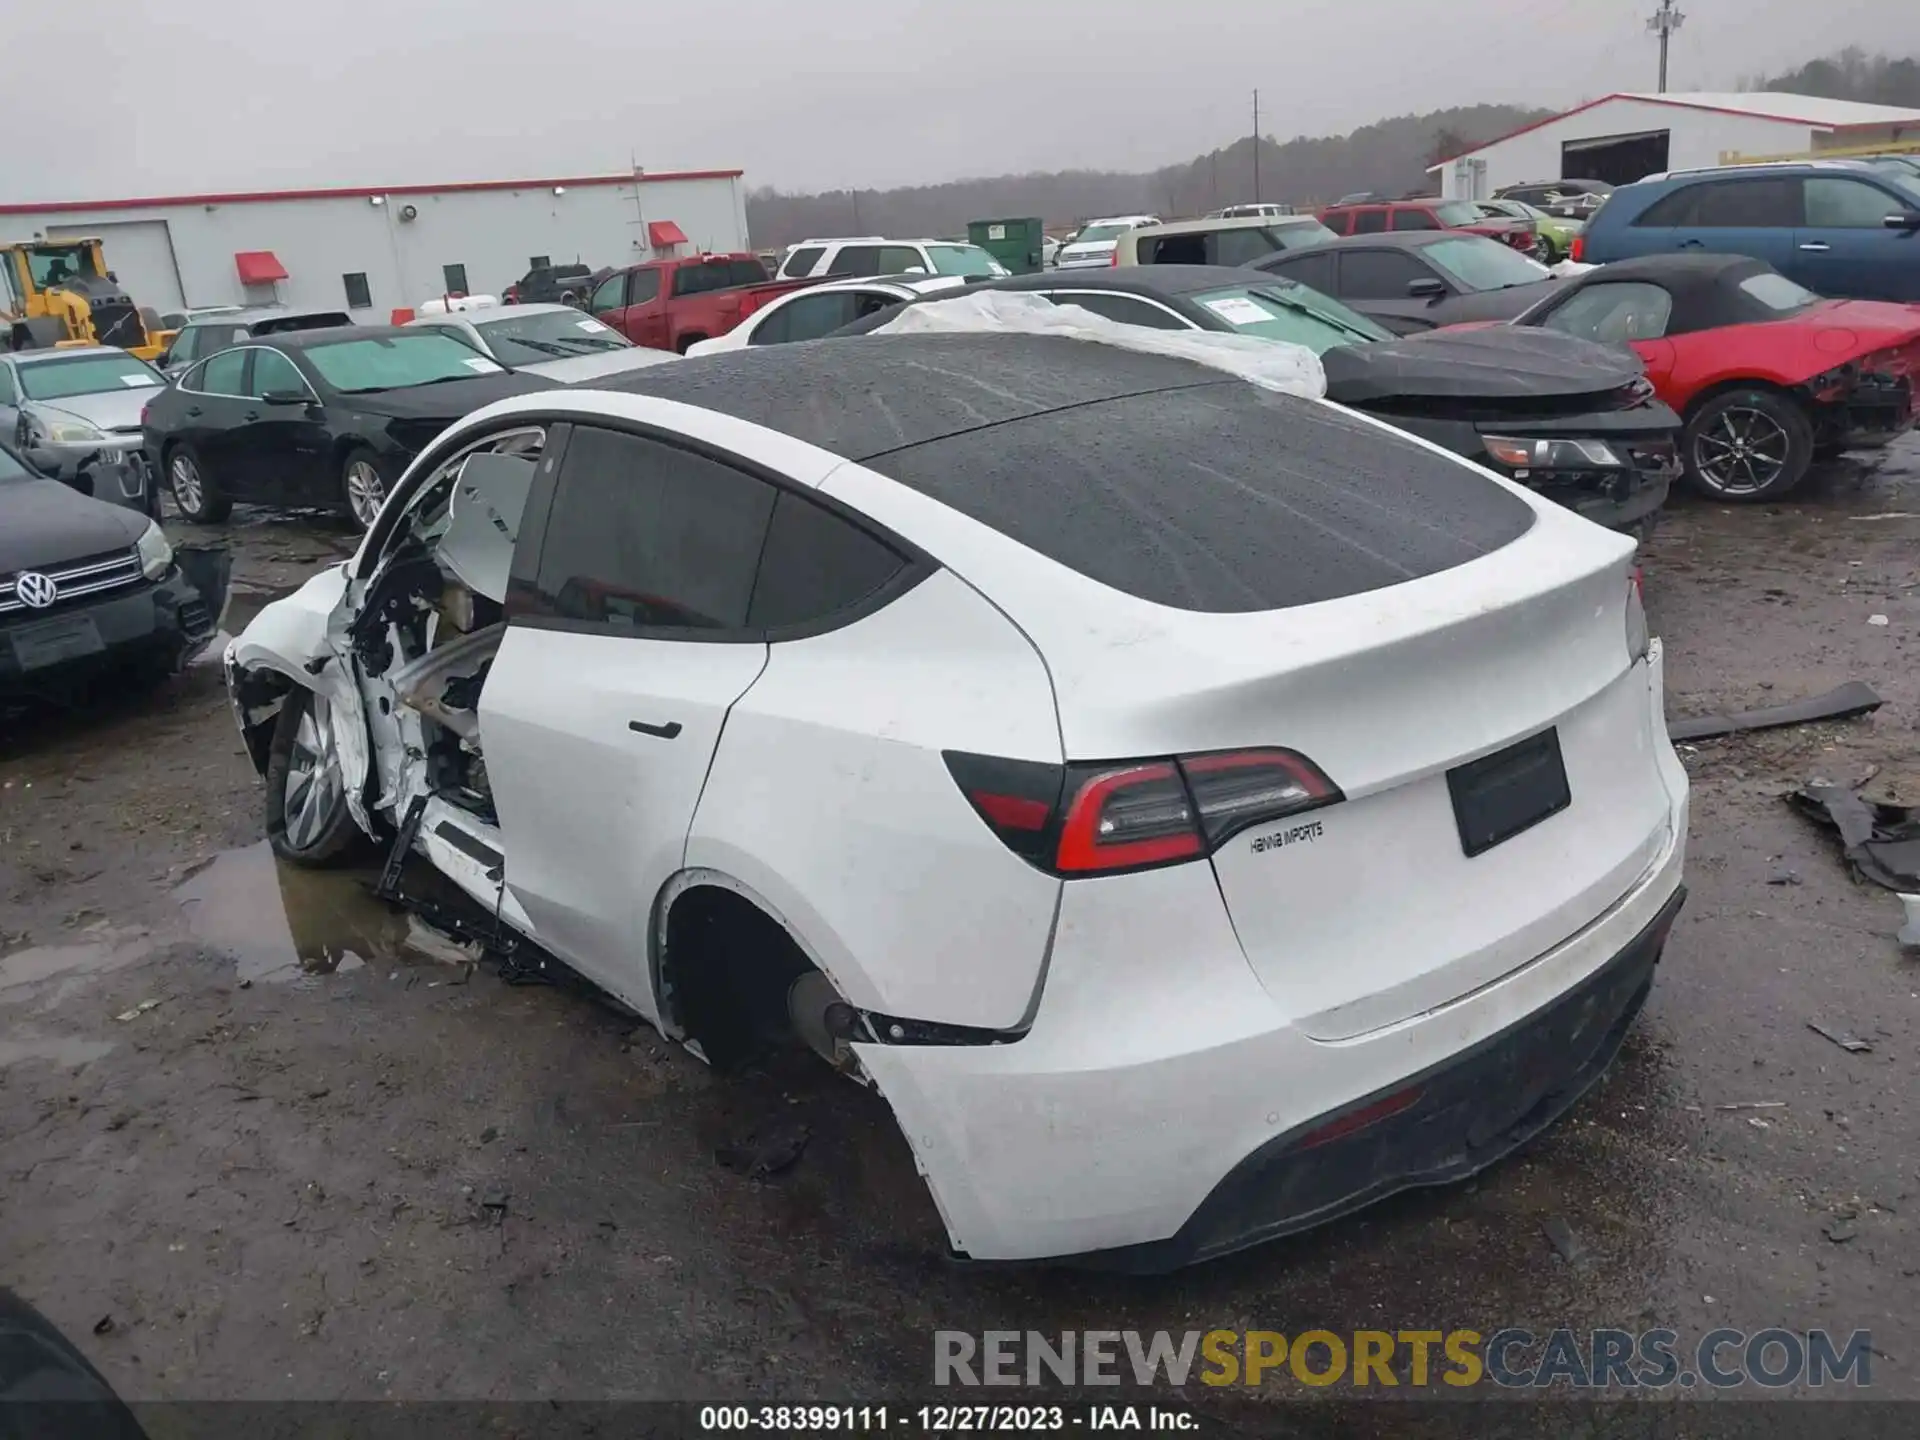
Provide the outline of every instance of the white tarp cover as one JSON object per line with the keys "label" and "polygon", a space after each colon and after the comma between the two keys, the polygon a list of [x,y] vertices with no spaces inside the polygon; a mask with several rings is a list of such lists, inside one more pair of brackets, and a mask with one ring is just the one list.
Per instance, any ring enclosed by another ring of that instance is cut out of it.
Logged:
{"label": "white tarp cover", "polygon": [[1170,331],[1121,324],[1074,305],[1057,305],[1037,295],[1013,291],[976,291],[957,297],[907,306],[891,321],[875,329],[874,334],[939,334],[972,333],[1052,335],[1186,360],[1229,373],[1262,388],[1308,398],[1324,398],[1327,382],[1318,356],[1307,347],[1252,336],[1210,331]]}
{"label": "white tarp cover", "polygon": [[1568,278],[1583,274],[1597,267],[1593,265],[1573,261],[1569,259],[1559,262],[1550,268],[1551,274],[1559,278]]}

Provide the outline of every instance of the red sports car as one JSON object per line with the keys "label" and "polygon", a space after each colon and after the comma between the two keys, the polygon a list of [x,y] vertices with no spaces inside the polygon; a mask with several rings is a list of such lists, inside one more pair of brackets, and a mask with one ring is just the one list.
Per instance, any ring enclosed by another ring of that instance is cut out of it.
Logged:
{"label": "red sports car", "polygon": [[1727,501],[1770,500],[1786,494],[1800,482],[1813,458],[1884,445],[1914,425],[1920,372],[1920,306],[1822,298],[1787,279],[1762,261],[1731,255],[1680,254],[1645,257],[1603,265],[1574,279],[1513,321],[1603,342],[1627,344],[1641,356],[1659,397],[1683,417],[1684,480],[1701,493]]}

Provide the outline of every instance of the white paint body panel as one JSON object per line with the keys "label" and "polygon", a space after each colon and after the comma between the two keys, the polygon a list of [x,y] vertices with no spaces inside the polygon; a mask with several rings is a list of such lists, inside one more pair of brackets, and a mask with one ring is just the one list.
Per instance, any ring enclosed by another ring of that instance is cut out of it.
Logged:
{"label": "white paint body panel", "polygon": [[[507,889],[528,914],[540,942],[623,1001],[653,1016],[648,948],[654,899],[684,863],[689,830],[728,709],[762,672],[768,648],[762,644],[702,644],[508,626],[479,704],[481,737],[508,858]],[[671,737],[633,731],[634,723],[682,727]]]}
{"label": "white paint body panel", "polygon": [[881,1013],[991,1028],[1013,1028],[1025,1017],[1040,978],[1061,883],[1012,854],[978,818],[945,767],[943,748],[1058,762],[1061,748],[1046,671],[1030,644],[993,607],[951,574],[939,572],[873,615],[828,635],[773,644],[765,672],[732,710],[687,847],[687,864],[729,874],[771,901],[851,1004]]}

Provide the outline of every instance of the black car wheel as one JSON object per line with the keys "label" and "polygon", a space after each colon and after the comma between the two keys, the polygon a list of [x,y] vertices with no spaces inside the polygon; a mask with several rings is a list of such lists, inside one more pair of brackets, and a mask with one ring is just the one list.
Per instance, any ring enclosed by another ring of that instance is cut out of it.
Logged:
{"label": "black car wheel", "polygon": [[312,867],[327,866],[346,854],[359,834],[348,806],[332,707],[324,697],[296,687],[288,696],[277,719],[267,766],[267,829],[272,851],[291,862]]}
{"label": "black car wheel", "polygon": [[1689,417],[1684,434],[1685,480],[1695,491],[1718,500],[1745,503],[1774,499],[1789,493],[1804,478],[1812,455],[1812,426],[1805,410],[1778,392],[1760,389],[1735,389],[1712,396]]}
{"label": "black car wheel", "polygon": [[1555,263],[1555,250],[1552,242],[1546,235],[1537,235],[1531,250],[1533,258],[1542,264],[1549,265]]}
{"label": "black car wheel", "polygon": [[219,492],[207,475],[196,451],[189,445],[182,443],[168,448],[163,461],[167,485],[183,518],[192,523],[214,524],[225,520],[231,512],[232,501]]}
{"label": "black car wheel", "polygon": [[348,512],[361,531],[371,528],[385,502],[387,492],[385,480],[371,451],[363,447],[348,451],[342,466],[342,492]]}

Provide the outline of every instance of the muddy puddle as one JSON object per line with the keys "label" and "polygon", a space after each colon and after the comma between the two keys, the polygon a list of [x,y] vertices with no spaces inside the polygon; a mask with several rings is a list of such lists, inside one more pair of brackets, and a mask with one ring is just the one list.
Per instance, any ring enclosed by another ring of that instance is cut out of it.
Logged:
{"label": "muddy puddle", "polygon": [[[135,963],[151,954],[152,946],[147,931],[99,925],[84,933],[83,937],[72,942],[20,948],[0,957],[0,1005],[19,1004],[30,994],[39,1010],[53,1009],[69,992],[99,976]],[[47,982],[55,982],[52,994],[46,993]]]}
{"label": "muddy puddle", "polygon": [[0,1069],[26,1061],[44,1061],[63,1068],[76,1069],[102,1058],[115,1048],[112,1042],[76,1036],[60,1036],[25,1033],[15,1033],[0,1039]]}
{"label": "muddy puddle", "polygon": [[477,957],[439,932],[374,897],[372,870],[306,871],[280,863],[265,842],[221,854],[177,887],[175,896],[194,939],[233,958],[238,978],[245,982],[295,982],[309,977],[350,973],[369,966],[388,971],[398,966],[462,965]]}

